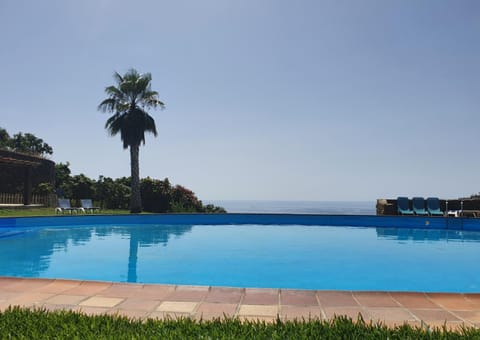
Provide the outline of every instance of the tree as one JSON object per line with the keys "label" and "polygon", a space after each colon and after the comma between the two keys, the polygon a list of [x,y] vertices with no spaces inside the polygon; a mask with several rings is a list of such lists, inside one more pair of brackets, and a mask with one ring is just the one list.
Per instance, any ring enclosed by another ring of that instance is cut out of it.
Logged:
{"label": "tree", "polygon": [[8,148],[10,139],[10,137],[8,133],[4,128],[0,127],[0,148]]}
{"label": "tree", "polygon": [[148,177],[141,180],[141,193],[143,200],[144,206],[144,210],[150,212],[162,213],[169,212],[171,207],[171,201],[172,199],[171,194],[172,188],[167,177],[164,181],[152,179]]}
{"label": "tree", "polygon": [[95,200],[99,201],[103,209],[127,209],[129,205],[129,201],[131,196],[130,182],[129,178],[122,178],[114,180],[108,177],[100,176],[97,182],[95,182],[94,189],[94,196]]}
{"label": "tree", "polygon": [[172,212],[201,212],[203,207],[202,202],[195,196],[194,192],[180,185],[176,185],[172,190]]}
{"label": "tree", "polygon": [[14,151],[26,153],[36,155],[52,154],[53,150],[48,144],[43,141],[43,139],[39,138],[32,134],[28,133],[23,134],[20,132],[12,136],[10,143]]}
{"label": "tree", "polygon": [[42,156],[46,154],[53,154],[53,150],[51,146],[46,143],[41,139],[30,133],[26,133],[24,134],[21,132],[14,134],[12,138],[5,129],[0,127],[0,148],[7,149],[12,151]]}
{"label": "tree", "polygon": [[83,174],[75,175],[75,176],[71,177],[71,194],[70,198],[77,200],[77,205],[81,199],[90,198],[94,197],[95,181],[87,177]]}
{"label": "tree", "polygon": [[69,167],[71,163],[67,162],[65,163],[59,163],[55,164],[55,180],[56,192],[59,197],[71,197],[71,171]]}
{"label": "tree", "polygon": [[141,213],[142,207],[140,189],[139,160],[139,148],[142,143],[145,144],[145,133],[149,132],[157,136],[155,121],[146,110],[149,109],[164,108],[164,103],[158,99],[158,92],[151,90],[151,73],[139,74],[136,70],[132,69],[122,76],[115,71],[114,78],[117,84],[106,87],[105,91],[109,97],[102,101],[98,107],[99,111],[114,113],[106,122],[105,127],[112,136],[120,134],[124,149],[130,148],[131,178],[131,190],[130,209],[131,213]]}

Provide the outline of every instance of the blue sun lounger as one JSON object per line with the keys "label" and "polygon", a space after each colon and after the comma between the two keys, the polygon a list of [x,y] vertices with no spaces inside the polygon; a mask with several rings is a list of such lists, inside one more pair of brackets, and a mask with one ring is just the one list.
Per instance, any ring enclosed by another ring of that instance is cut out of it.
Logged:
{"label": "blue sun lounger", "polygon": [[76,208],[72,208],[70,204],[70,200],[68,199],[58,199],[58,205],[55,210],[57,214],[60,213],[65,214],[63,213],[67,212],[71,214],[73,213],[77,213],[77,209]]}
{"label": "blue sun lounger", "polygon": [[88,212],[93,213],[97,211],[101,211],[99,207],[94,207],[91,199],[81,199],[81,203],[82,207],[80,208],[84,213]]}
{"label": "blue sun lounger", "polygon": [[434,197],[428,197],[426,201],[427,209],[428,213],[432,216],[443,216],[444,214],[445,213],[441,211],[440,206],[440,202],[438,198]]}
{"label": "blue sun lounger", "polygon": [[401,215],[413,215],[414,213],[409,207],[409,199],[406,197],[397,197],[397,212]]}
{"label": "blue sun lounger", "polygon": [[416,215],[428,215],[428,213],[425,209],[425,201],[423,197],[414,197],[412,200],[412,205],[413,211],[415,214]]}

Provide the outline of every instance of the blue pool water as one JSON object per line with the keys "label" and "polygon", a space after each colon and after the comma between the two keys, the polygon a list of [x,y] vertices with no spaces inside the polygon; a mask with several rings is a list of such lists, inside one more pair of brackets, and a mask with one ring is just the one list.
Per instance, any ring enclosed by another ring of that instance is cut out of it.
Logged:
{"label": "blue pool water", "polygon": [[[394,227],[345,227],[322,225],[221,224],[107,223],[61,224],[73,218],[59,218],[50,226],[47,219],[25,219],[15,225],[0,222],[0,276],[59,278],[129,282],[248,287],[269,287],[311,289],[416,291],[441,292],[480,292],[480,271],[476,270],[480,256],[480,231]],[[90,220],[76,218],[77,223]]]}

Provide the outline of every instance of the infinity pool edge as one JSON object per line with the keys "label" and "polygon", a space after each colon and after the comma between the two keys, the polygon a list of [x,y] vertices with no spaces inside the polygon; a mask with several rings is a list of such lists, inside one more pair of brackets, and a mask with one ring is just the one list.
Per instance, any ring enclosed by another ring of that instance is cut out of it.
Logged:
{"label": "infinity pool edge", "polygon": [[367,227],[402,228],[480,231],[480,219],[460,217],[387,216],[367,215],[324,215],[302,214],[256,214],[229,213],[225,214],[157,214],[139,215],[135,214],[115,215],[73,215],[26,217],[0,217],[0,227],[25,227],[67,225],[79,225],[92,223],[99,224],[109,224],[113,223],[128,224],[150,224],[189,225],[204,225],[217,224],[232,225],[236,224],[283,225],[309,225],[332,226]]}

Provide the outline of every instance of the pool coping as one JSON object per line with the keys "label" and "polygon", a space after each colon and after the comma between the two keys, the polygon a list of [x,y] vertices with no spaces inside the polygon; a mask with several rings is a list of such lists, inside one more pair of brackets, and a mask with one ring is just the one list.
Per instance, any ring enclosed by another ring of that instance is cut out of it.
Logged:
{"label": "pool coping", "polygon": [[0,280],[0,311],[6,310],[10,306],[19,306],[29,308],[43,308],[47,310],[71,310],[91,315],[106,314],[119,315],[137,319],[153,318],[157,319],[187,317],[196,319],[210,320],[215,318],[234,317],[243,320],[258,320],[267,322],[308,319],[330,320],[334,315],[344,315],[356,320],[360,313],[365,321],[381,322],[391,327],[406,323],[417,327],[441,327],[445,325],[449,328],[457,329],[463,325],[480,328],[480,293],[435,293],[407,292],[311,290],[257,288],[232,288],[228,287],[122,283],[114,282],[10,277],[2,276]]}

